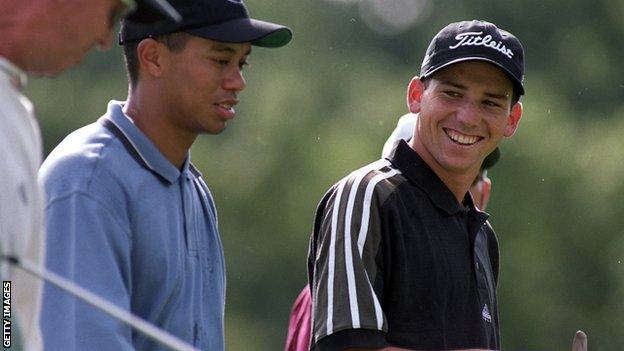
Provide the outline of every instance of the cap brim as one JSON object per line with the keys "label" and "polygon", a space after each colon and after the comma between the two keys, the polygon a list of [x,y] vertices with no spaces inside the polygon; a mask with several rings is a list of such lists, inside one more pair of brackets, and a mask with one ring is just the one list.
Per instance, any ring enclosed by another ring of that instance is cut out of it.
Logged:
{"label": "cap brim", "polygon": [[502,65],[495,61],[485,57],[475,56],[468,56],[466,57],[462,57],[445,63],[441,65],[431,69],[424,74],[421,78],[425,78],[429,77],[438,71],[449,66],[460,62],[469,61],[484,61],[492,64],[504,71],[511,81],[519,90],[519,95],[524,95],[525,93],[524,88],[521,82],[516,79],[512,72]]}
{"label": "cap brim", "polygon": [[291,41],[293,35],[291,30],[287,27],[269,22],[247,18],[242,18],[205,27],[186,29],[184,31],[194,35],[213,40],[232,43],[239,43],[250,42],[252,45],[272,48],[281,47],[287,44]]}
{"label": "cap brim", "polygon": [[143,23],[147,23],[154,22],[165,19],[178,23],[182,21],[182,17],[178,11],[174,8],[165,0],[137,0],[137,8],[125,18],[134,22]]}

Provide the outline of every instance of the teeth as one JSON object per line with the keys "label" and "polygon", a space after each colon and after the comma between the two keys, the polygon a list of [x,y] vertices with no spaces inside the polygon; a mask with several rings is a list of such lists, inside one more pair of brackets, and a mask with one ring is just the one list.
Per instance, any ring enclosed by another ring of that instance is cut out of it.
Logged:
{"label": "teeth", "polygon": [[453,130],[447,129],[445,129],[447,135],[454,141],[463,145],[470,145],[475,143],[479,140],[479,136],[471,136],[459,133],[459,132]]}
{"label": "teeth", "polygon": [[221,103],[217,105],[226,109],[228,109],[232,108],[232,105],[223,103]]}

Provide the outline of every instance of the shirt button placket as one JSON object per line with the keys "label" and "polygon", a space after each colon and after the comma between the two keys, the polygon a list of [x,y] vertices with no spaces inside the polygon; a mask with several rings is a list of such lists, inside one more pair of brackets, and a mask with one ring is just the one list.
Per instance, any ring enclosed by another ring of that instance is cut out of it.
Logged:
{"label": "shirt button placket", "polygon": [[182,177],[182,183],[184,207],[184,225],[187,243],[187,245],[189,252],[192,256],[197,256],[197,236],[194,229],[193,220],[194,207],[192,190],[192,185],[190,180],[188,174],[184,173]]}

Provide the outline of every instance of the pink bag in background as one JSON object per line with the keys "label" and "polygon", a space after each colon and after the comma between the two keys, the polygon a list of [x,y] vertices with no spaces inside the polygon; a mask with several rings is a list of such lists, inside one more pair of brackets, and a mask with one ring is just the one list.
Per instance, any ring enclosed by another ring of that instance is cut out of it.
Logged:
{"label": "pink bag in background", "polygon": [[308,351],[310,346],[311,328],[311,307],[312,309],[311,295],[309,285],[306,285],[296,299],[294,303],[290,314],[287,339],[286,340],[285,351]]}

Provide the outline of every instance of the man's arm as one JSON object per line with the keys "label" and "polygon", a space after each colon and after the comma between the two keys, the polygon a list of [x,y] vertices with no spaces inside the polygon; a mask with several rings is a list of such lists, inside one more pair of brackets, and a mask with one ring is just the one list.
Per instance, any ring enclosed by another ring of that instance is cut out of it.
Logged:
{"label": "man's arm", "polygon": [[317,210],[317,222],[321,224],[315,229],[312,246],[311,258],[313,265],[312,291],[313,295],[313,331],[312,340],[313,350],[341,350],[356,347],[380,348],[389,346],[385,337],[387,322],[381,306],[381,293],[383,289],[382,268],[378,266],[376,261],[381,242],[380,197],[375,185],[393,175],[385,172],[359,170],[340,182],[330,191],[322,209]]}
{"label": "man's arm", "polygon": [[[47,206],[46,221],[47,234],[46,261],[47,268],[98,294],[118,306],[129,310],[130,302],[130,259],[131,243],[129,229],[102,203],[87,194],[77,192],[54,201]],[[41,324],[46,349],[57,350],[133,350],[131,339],[131,328],[87,304],[46,283],[44,288]]]}

